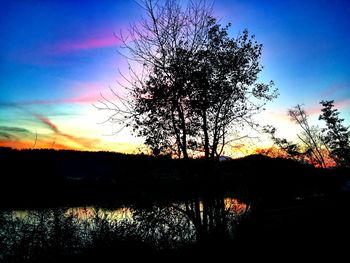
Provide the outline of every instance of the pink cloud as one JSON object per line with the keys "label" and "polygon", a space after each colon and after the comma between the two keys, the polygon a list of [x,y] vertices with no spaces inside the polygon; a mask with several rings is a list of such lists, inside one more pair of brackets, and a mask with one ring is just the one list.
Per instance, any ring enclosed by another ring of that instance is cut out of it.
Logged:
{"label": "pink cloud", "polygon": [[[274,111],[270,112],[270,116],[271,115],[273,119],[280,121],[287,122],[291,122],[288,114],[288,110],[276,110],[278,111]],[[302,105],[308,115],[311,117],[312,116],[319,116],[322,112],[321,113],[322,105],[320,104],[316,104],[311,106],[306,105]],[[342,109],[349,108],[350,108],[350,99],[346,99],[342,100],[334,101],[334,108],[338,109],[342,113]]]}
{"label": "pink cloud", "polygon": [[43,105],[48,104],[46,105],[65,104],[93,104],[100,101],[104,101],[104,98],[109,100],[114,101],[118,99],[113,93],[114,92],[120,94],[118,87],[113,89],[113,92],[105,89],[108,84],[101,82],[94,82],[70,81],[65,84],[70,90],[73,95],[69,97],[62,98],[42,99],[23,101],[16,102],[13,106],[36,105]]}
{"label": "pink cloud", "polygon": [[304,108],[306,112],[309,116],[315,115],[319,115],[321,112],[321,105],[320,104],[310,107],[306,107]]}
{"label": "pink cloud", "polygon": [[24,101],[16,103],[15,104],[19,106],[22,105],[33,105],[52,104],[66,104],[85,103],[93,103],[98,101],[101,97],[99,96],[86,96],[84,97],[76,97],[70,98],[54,99],[42,100],[38,100]]}
{"label": "pink cloud", "polygon": [[101,82],[77,81],[71,81],[66,84],[75,96],[86,98],[91,98],[98,97],[99,95],[99,91],[103,90],[104,88],[108,86],[108,82],[106,81],[105,83]]}
{"label": "pink cloud", "polygon": [[[346,99],[342,100],[335,100],[334,103],[334,108],[339,110],[340,111],[345,108],[346,108],[350,107],[350,99]],[[321,113],[322,106],[323,105],[319,104],[312,107],[306,107],[305,109],[308,115],[320,115]]]}
{"label": "pink cloud", "polygon": [[339,109],[348,108],[350,107],[350,97],[349,99],[345,99],[340,101],[335,101],[335,108]]}
{"label": "pink cloud", "polygon": [[77,40],[65,41],[61,43],[56,44],[53,48],[50,48],[50,51],[55,54],[69,53],[71,52],[87,50],[102,48],[110,47],[120,45],[121,43],[120,39],[112,35],[111,36],[103,37],[93,37],[95,38]]}
{"label": "pink cloud", "polygon": [[69,60],[56,60],[61,55],[70,54],[76,52],[92,50],[96,49],[112,47],[116,47],[121,44],[121,40],[116,37],[111,33],[110,33],[102,35],[94,36],[88,38],[76,39],[69,39],[53,42],[42,43],[42,44],[31,48],[27,48],[23,50],[19,50],[15,53],[11,54],[11,58],[22,63],[30,63],[36,65],[42,65],[47,66],[59,64],[60,65],[69,65]]}
{"label": "pink cloud", "polygon": [[22,101],[11,104],[10,105],[19,107],[27,105],[43,105],[48,104],[46,105],[65,104],[93,104],[100,101],[104,101],[106,99],[113,101],[117,100],[117,97],[113,94],[111,93],[102,97],[100,93],[95,93],[95,94],[79,96],[75,97],[66,98],[54,99],[38,100]]}
{"label": "pink cloud", "polygon": [[60,132],[57,126],[50,121],[50,119],[44,116],[37,114],[33,114],[34,116],[48,127],[53,131],[54,131],[54,132],[59,134]]}

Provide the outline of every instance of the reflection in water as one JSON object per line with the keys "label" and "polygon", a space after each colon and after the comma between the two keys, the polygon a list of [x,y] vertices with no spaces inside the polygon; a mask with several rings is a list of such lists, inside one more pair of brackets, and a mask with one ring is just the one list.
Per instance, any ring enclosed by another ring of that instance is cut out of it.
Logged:
{"label": "reflection in water", "polygon": [[179,205],[173,205],[174,208],[184,214],[193,225],[195,229],[197,241],[200,241],[214,235],[223,236],[233,236],[234,232],[234,227],[236,224],[239,216],[248,211],[248,206],[233,198],[227,198],[207,197],[205,198],[196,198]]}
{"label": "reflection in water", "polygon": [[228,197],[226,198],[224,198],[225,211],[226,210],[236,214],[239,215],[243,213],[247,212],[248,206],[244,203],[240,202],[236,199]]}
{"label": "reflection in water", "polygon": [[248,211],[248,206],[233,198],[228,197],[226,198],[197,198],[184,202],[165,204],[155,204],[147,208],[135,208],[127,207],[119,208],[114,210],[91,207],[84,207],[70,208],[65,212],[65,216],[71,216],[80,220],[89,221],[98,219],[105,220],[111,224],[120,223],[127,223],[134,227],[138,234],[142,236],[142,239],[154,243],[165,242],[164,238],[171,240],[175,244],[166,243],[172,247],[176,246],[176,242],[192,242],[214,233],[226,234],[232,236],[234,226],[238,217]]}
{"label": "reflection in water", "polygon": [[110,224],[128,224],[129,230],[136,233],[143,241],[154,244],[158,248],[175,248],[180,244],[191,243],[205,239],[214,235],[219,236],[228,236],[232,238],[234,234],[234,230],[239,216],[247,212],[249,209],[247,205],[233,198],[210,198],[195,198],[189,201],[166,204],[155,204],[147,208],[131,207],[118,208],[114,210],[89,207],[69,208],[64,215],[68,216],[72,216],[80,220],[87,221],[91,221],[92,224],[96,224],[96,219],[106,221]]}
{"label": "reflection in water", "polygon": [[130,208],[126,207],[119,208],[114,210],[91,207],[76,207],[72,208],[68,208],[65,214],[67,216],[72,216],[77,218],[81,220],[87,220],[97,217],[102,218],[112,222],[112,221],[131,220],[132,220],[132,212]]}
{"label": "reflection in water", "polygon": [[27,258],[36,257],[30,253],[37,253],[46,249],[52,254],[52,250],[67,254],[77,254],[89,247],[93,247],[97,244],[110,245],[117,241],[134,239],[150,245],[156,249],[171,249],[205,240],[219,238],[233,238],[238,218],[249,211],[249,206],[233,198],[203,197],[180,202],[166,203],[157,203],[147,207],[134,206],[111,209],[92,207],[62,208],[21,211],[0,211],[0,261],[8,257],[14,257],[23,256]]}

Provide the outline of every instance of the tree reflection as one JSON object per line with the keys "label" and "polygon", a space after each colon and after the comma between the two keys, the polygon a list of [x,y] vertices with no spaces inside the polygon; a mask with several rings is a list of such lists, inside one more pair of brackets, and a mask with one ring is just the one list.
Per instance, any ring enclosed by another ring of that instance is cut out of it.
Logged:
{"label": "tree reflection", "polygon": [[158,248],[168,247],[172,248],[190,243],[201,242],[210,239],[233,238],[237,222],[240,216],[249,211],[249,206],[233,198],[228,198],[207,196],[193,198],[184,202],[174,203],[162,205],[161,204],[153,205],[148,208],[135,209],[133,215],[137,228],[137,232],[142,234],[142,239],[155,244]]}

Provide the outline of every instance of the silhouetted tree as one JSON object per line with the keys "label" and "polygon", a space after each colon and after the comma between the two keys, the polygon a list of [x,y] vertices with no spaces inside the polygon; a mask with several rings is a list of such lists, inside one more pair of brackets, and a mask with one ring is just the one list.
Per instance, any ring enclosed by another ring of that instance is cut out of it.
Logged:
{"label": "silhouetted tree", "polygon": [[301,105],[297,105],[292,109],[288,109],[288,113],[292,121],[299,125],[303,132],[297,135],[300,140],[306,148],[304,154],[309,155],[310,159],[321,167],[327,167],[326,158],[327,148],[323,141],[321,136],[320,129],[316,126],[311,126],[308,120],[308,116],[306,112]]}
{"label": "silhouetted tree", "polygon": [[297,136],[300,140],[301,143],[298,144],[276,136],[276,128],[270,125],[265,127],[264,131],[270,135],[272,140],[278,147],[286,152],[291,158],[305,160],[324,168],[330,165],[345,166],[345,167],[350,165],[350,132],[349,127],[345,127],[342,123],[344,120],[339,117],[339,113],[337,109],[334,109],[334,100],[329,101],[321,101],[320,104],[324,107],[321,109],[322,113],[319,117],[319,120],[324,120],[326,123],[326,128],[321,129],[318,126],[310,125],[308,119],[307,113],[301,105],[296,105],[293,109],[289,109],[288,113],[292,121],[299,125],[302,130]]}
{"label": "silhouetted tree", "polygon": [[132,127],[135,134],[145,138],[145,143],[153,149],[158,149],[162,152],[176,152],[180,156],[188,159],[188,149],[192,146],[192,137],[198,135],[198,123],[190,121],[191,115],[189,102],[190,90],[187,83],[193,67],[193,55],[203,46],[208,30],[208,19],[211,15],[211,8],[203,1],[190,1],[185,11],[177,0],[168,0],[162,5],[152,0],[145,0],[140,3],[146,12],[146,18],[144,18],[136,25],[131,26],[127,37],[120,35],[130,63],[136,63],[142,67],[142,72],[136,71],[130,64],[129,76],[124,77],[130,86],[124,86],[128,92],[125,98],[115,94],[120,99],[120,106],[109,100],[104,99],[102,109],[112,110],[114,114],[109,118],[113,122],[117,122],[123,125]]}
{"label": "silhouetted tree", "polygon": [[280,138],[276,136],[276,128],[270,125],[265,127],[264,131],[270,135],[273,142],[289,156],[289,158],[310,162],[316,165],[322,167],[327,167],[328,152],[327,148],[322,139],[321,130],[316,126],[311,126],[308,120],[308,116],[306,112],[301,105],[297,105],[293,108],[288,110],[288,114],[293,122],[295,122],[302,130],[302,132],[296,135],[300,141],[299,143],[292,142],[284,138]]}
{"label": "silhouetted tree", "polygon": [[276,97],[276,91],[271,91],[274,82],[267,84],[256,83],[258,74],[262,69],[260,62],[262,45],[256,42],[254,36],[249,36],[247,29],[235,39],[228,36],[229,25],[223,29],[212,15],[212,9],[203,1],[190,1],[184,10],[177,0],[166,0],[162,6],[158,1],[146,0],[142,2],[148,16],[138,24],[131,27],[128,38],[121,36],[130,60],[143,66],[142,74],[130,67],[130,78],[125,77],[129,83],[127,97],[118,96],[122,107],[106,99],[101,108],[115,111],[109,120],[131,126],[137,135],[145,138],[145,143],[153,149],[158,149],[163,152],[176,152],[179,157],[188,158],[188,150],[204,151],[206,159],[219,157],[225,146],[232,138],[232,128],[238,129],[244,125],[256,126],[251,117],[262,110],[265,103]]}
{"label": "silhouetted tree", "polygon": [[322,129],[324,142],[329,147],[331,156],[335,161],[337,165],[344,166],[350,166],[350,132],[349,127],[345,127],[342,123],[344,120],[339,117],[339,113],[337,109],[334,109],[334,101],[333,100],[329,101],[322,101],[319,103],[323,106],[322,113],[319,117],[320,120],[324,120],[326,123],[326,128]]}

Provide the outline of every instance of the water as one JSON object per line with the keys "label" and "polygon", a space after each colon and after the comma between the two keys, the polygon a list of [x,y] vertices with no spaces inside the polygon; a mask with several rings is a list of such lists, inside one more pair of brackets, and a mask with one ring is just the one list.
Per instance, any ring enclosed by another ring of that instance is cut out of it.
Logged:
{"label": "water", "polygon": [[241,217],[248,214],[250,210],[249,206],[231,197],[221,198],[206,197],[208,198],[194,198],[190,200],[178,202],[157,202],[142,206],[132,205],[115,208],[90,207],[68,207],[34,210],[19,210],[1,211],[0,217],[0,259],[15,257],[22,257],[27,260],[46,253],[55,254],[51,251],[68,255],[83,253],[86,248],[106,247],[118,243],[118,247],[128,241],[134,248],[136,244],[144,244],[156,250],[173,249],[195,244],[213,236],[227,239],[233,239],[239,221]]}

